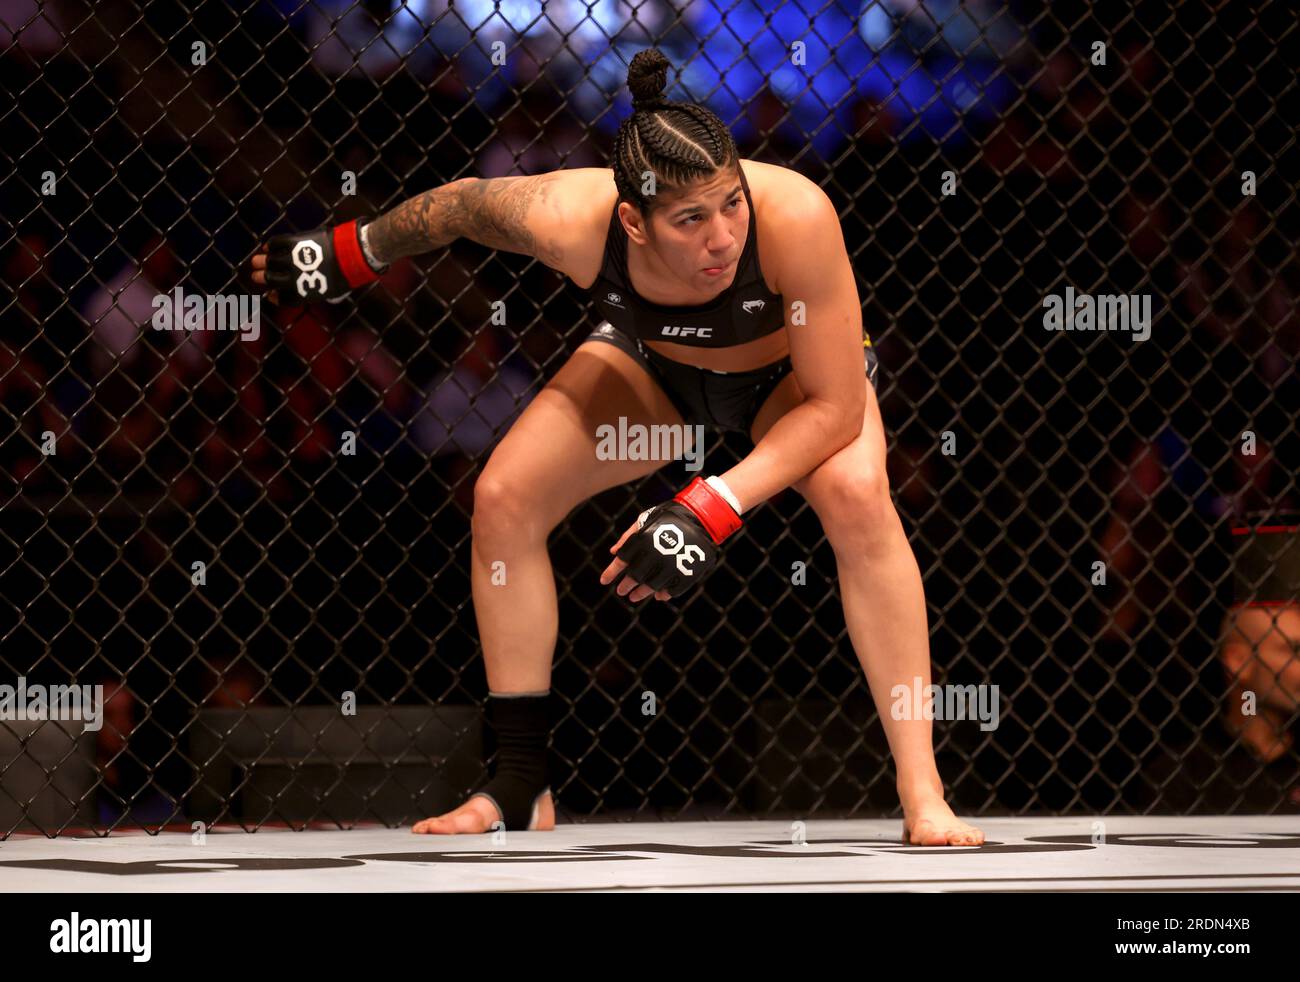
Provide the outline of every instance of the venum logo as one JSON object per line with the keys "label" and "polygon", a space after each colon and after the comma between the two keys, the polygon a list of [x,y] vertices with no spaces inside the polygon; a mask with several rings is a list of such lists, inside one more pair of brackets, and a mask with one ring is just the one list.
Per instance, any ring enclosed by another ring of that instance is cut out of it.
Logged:
{"label": "venum logo", "polygon": [[702,338],[707,338],[712,336],[712,328],[703,328],[691,326],[681,326],[665,325],[662,329],[661,336],[674,336],[687,337],[694,336]]}
{"label": "venum logo", "polygon": [[747,313],[751,313],[762,310],[765,305],[765,301],[761,299],[751,300],[742,302],[742,309]]}
{"label": "venum logo", "polygon": [[621,295],[610,291],[606,296],[605,301],[611,305],[623,307]]}

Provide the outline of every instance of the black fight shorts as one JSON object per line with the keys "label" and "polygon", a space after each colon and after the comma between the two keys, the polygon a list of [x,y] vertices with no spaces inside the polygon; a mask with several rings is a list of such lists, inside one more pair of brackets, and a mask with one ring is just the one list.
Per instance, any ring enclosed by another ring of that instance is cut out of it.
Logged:
{"label": "black fight shorts", "polygon": [[[662,388],[687,425],[701,425],[749,434],[759,410],[780,381],[793,370],[789,357],[755,370],[743,372],[723,372],[687,365],[664,357],[644,346],[640,339],[631,337],[608,322],[602,322],[585,340],[612,343],[638,362]],[[868,339],[864,344],[864,371],[874,390],[877,386],[878,358]]]}

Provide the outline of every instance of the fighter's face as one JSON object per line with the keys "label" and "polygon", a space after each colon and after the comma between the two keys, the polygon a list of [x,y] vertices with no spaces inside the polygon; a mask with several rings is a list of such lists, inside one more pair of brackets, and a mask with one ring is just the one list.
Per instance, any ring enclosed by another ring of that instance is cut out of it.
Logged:
{"label": "fighter's face", "polygon": [[716,293],[733,283],[748,234],[749,212],[736,167],[718,171],[713,178],[700,181],[688,188],[665,193],[650,216],[648,237],[660,260],[691,292]]}

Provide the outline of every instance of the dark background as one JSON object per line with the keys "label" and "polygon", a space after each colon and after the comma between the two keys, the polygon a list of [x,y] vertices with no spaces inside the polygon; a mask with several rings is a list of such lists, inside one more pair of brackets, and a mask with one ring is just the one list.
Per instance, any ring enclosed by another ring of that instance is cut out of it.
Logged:
{"label": "dark background", "polygon": [[[261,339],[153,332],[139,306],[159,291],[240,292],[239,267],[268,234],[368,215],[448,180],[603,165],[629,102],[622,84],[633,53],[654,43],[683,71],[668,95],[708,103],[732,128],[744,157],[788,165],[822,184],[840,211],[880,369],[892,482],[926,582],[936,682],[1000,684],[1001,728],[937,724],[941,770],[959,807],[976,813],[1295,810],[1296,754],[1261,767],[1221,729],[1226,679],[1217,654],[1232,583],[1230,525],[1296,511],[1299,405],[1296,15],[1289,5],[1022,3],[832,4],[821,11],[643,3],[634,19],[606,3],[587,21],[573,4],[518,5],[506,16],[483,4],[77,3],[2,0],[0,25],[4,176],[0,184],[0,666],[30,680],[120,683],[98,752],[97,820],[158,822],[182,816],[195,773],[183,750],[196,709],[334,704],[349,689],[366,705],[472,705],[486,694],[467,580],[472,483],[493,442],[592,327],[585,296],[539,263],[465,243],[400,265],[351,302],[292,312],[265,306]],[[678,604],[632,611],[596,582],[604,551],[640,508],[664,498],[690,475],[677,465],[578,507],[552,540],[561,597],[555,790],[567,814],[882,811],[895,807],[887,749],[844,628],[830,550],[811,511],[790,491],[754,512],[707,587]],[[1043,297],[1072,285],[1079,293],[1151,293],[1153,336],[1047,332],[1041,323]],[[748,444],[714,436],[707,470],[721,473]],[[645,689],[666,707],[650,721],[639,713]],[[343,430],[358,432],[356,456],[336,453]],[[492,301],[505,300],[508,327],[491,325]],[[44,430],[59,434],[55,457],[39,453]],[[790,65],[790,42],[805,41],[806,65]],[[807,586],[790,584],[795,561],[808,562]],[[191,585],[192,562],[208,564],[206,586]],[[940,195],[944,171],[956,172],[958,194]],[[1257,195],[1241,195],[1244,170],[1257,174]],[[1106,42],[1106,65],[1090,64],[1093,41]],[[1259,439],[1255,456],[1239,453],[1245,430]],[[1090,584],[1095,561],[1107,563],[1107,585]],[[341,194],[342,172],[356,173],[356,195]],[[43,171],[57,176],[57,194],[41,195]],[[957,454],[940,453],[942,432],[955,433]]]}

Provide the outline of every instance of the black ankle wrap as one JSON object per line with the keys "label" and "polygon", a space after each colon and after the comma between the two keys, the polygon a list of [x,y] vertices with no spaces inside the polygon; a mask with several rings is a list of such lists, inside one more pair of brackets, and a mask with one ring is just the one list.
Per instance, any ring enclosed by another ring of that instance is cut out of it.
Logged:
{"label": "black ankle wrap", "polygon": [[497,764],[494,775],[475,796],[486,796],[500,811],[506,830],[526,830],[529,826],[534,803],[548,788],[546,769],[547,746],[550,729],[548,706],[550,696],[548,692],[518,695],[489,693],[486,716],[497,737]]}

